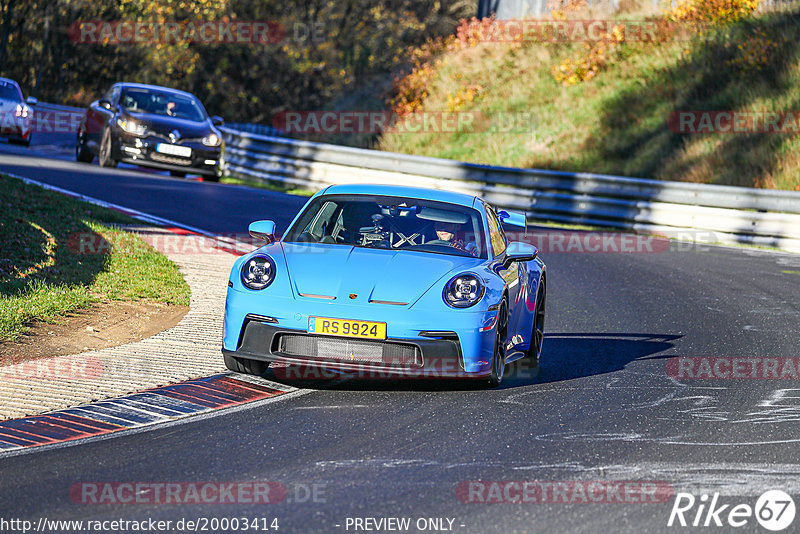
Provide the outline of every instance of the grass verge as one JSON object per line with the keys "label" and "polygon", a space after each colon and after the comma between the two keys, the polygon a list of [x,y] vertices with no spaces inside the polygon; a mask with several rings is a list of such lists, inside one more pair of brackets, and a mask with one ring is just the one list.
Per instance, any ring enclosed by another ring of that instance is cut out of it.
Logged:
{"label": "grass verge", "polygon": [[190,289],[175,264],[133,234],[120,230],[119,225],[142,223],[115,211],[92,205],[24,182],[16,178],[0,175],[0,225],[2,244],[0,255],[0,341],[15,341],[33,321],[57,322],[67,313],[102,300],[129,300],[146,299],[170,304],[189,305]]}

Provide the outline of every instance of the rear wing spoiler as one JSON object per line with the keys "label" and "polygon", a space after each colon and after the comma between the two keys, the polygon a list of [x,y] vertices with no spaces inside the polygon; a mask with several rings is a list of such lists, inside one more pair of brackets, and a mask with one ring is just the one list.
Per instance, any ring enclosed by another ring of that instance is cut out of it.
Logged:
{"label": "rear wing spoiler", "polygon": [[502,223],[513,226],[524,228],[526,228],[527,224],[526,214],[519,212],[512,212],[505,210],[500,210],[496,213],[500,219]]}

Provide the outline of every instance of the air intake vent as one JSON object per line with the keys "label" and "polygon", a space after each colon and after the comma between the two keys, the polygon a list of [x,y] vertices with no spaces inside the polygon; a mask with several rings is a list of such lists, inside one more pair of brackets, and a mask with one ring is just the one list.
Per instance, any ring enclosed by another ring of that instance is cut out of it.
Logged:
{"label": "air intake vent", "polygon": [[419,348],[414,345],[408,344],[338,338],[317,337],[299,334],[280,334],[278,341],[278,352],[284,355],[324,360],[374,364],[383,366],[406,367],[418,367],[422,365],[422,357]]}

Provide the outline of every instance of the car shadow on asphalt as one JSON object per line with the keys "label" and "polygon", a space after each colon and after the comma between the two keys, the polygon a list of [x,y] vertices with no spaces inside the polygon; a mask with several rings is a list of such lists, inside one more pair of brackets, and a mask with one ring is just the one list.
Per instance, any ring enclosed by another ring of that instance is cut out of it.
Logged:
{"label": "car shadow on asphalt", "polygon": [[[508,364],[503,381],[498,389],[507,389],[574,379],[619,371],[632,361],[656,355],[674,347],[674,341],[683,336],[672,334],[628,333],[546,333],[540,364],[536,365],[527,357]],[[420,379],[362,376],[321,369],[298,368],[290,367],[271,368],[266,374],[265,378],[290,386],[307,389],[352,391],[467,391],[487,389],[486,381],[472,378],[446,378],[435,377]]]}
{"label": "car shadow on asphalt", "polygon": [[538,370],[538,375],[532,382],[537,383],[549,383],[610,373],[622,370],[631,362],[642,359],[669,358],[675,355],[655,356],[675,347],[675,341],[684,336],[678,334],[626,333],[552,333],[546,335]]}

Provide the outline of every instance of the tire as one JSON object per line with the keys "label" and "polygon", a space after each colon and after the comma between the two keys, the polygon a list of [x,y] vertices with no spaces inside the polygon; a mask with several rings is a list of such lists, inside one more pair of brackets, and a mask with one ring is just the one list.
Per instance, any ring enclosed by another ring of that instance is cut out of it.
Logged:
{"label": "tire", "polygon": [[232,371],[245,374],[258,375],[263,375],[266,371],[268,367],[269,363],[256,360],[237,358],[227,354],[223,354],[224,362],[227,368]]}
{"label": "tire", "polygon": [[490,374],[487,380],[488,387],[498,387],[502,381],[505,370],[505,366],[508,319],[507,301],[504,297],[498,310],[498,315],[497,324],[495,330],[495,340]]}
{"label": "tire", "polygon": [[212,174],[214,175],[203,175],[203,181],[214,182],[219,182],[220,180],[220,176],[216,174]]}
{"label": "tire", "polygon": [[170,170],[170,175],[174,177],[184,178],[186,175],[186,173],[187,172]]}
{"label": "tire", "polygon": [[26,147],[30,145],[30,138],[27,140],[20,138],[9,138],[8,141],[11,144],[26,146]]}
{"label": "tire", "polygon": [[100,164],[100,166],[108,168],[116,168],[118,163],[117,160],[113,159],[112,152],[111,134],[109,128],[106,128],[103,133],[98,159]]}
{"label": "tire", "polygon": [[83,132],[79,131],[77,135],[76,146],[76,161],[86,163],[91,163],[94,158],[94,156],[89,149],[85,146],[85,135]]}
{"label": "tire", "polygon": [[526,354],[534,364],[538,365],[542,350],[544,334],[544,325],[546,306],[546,278],[542,277],[536,297],[536,305],[534,313],[534,319],[532,327],[531,345]]}

